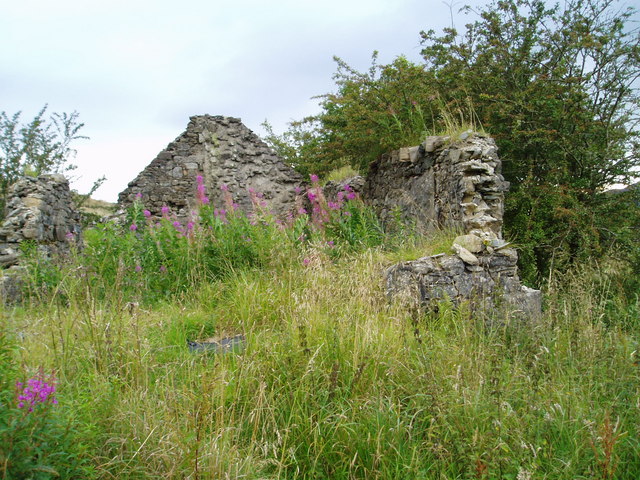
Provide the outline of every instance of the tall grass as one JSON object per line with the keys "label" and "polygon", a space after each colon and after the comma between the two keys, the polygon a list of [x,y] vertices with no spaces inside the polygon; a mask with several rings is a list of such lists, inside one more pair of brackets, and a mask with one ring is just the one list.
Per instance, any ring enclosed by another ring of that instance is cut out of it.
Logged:
{"label": "tall grass", "polygon": [[[619,275],[602,261],[567,274],[549,289],[545,316],[536,323],[487,326],[468,309],[442,305],[438,313],[422,313],[388,301],[381,283],[382,270],[409,255],[437,253],[447,243],[446,235],[400,243],[393,252],[381,245],[335,253],[322,239],[295,248],[271,261],[234,266],[221,276],[201,277],[180,294],[135,305],[123,279],[111,291],[88,283],[68,284],[64,302],[53,301],[4,309],[2,331],[16,372],[56,372],[58,404],[48,412],[65,417],[73,442],[69,452],[84,471],[84,478],[394,478],[566,479],[587,478],[636,479],[640,473],[640,374],[637,363],[637,299],[623,300],[616,286]],[[247,345],[242,353],[214,354],[188,352],[186,340],[244,334]],[[6,405],[12,402],[10,381],[2,386]]]}

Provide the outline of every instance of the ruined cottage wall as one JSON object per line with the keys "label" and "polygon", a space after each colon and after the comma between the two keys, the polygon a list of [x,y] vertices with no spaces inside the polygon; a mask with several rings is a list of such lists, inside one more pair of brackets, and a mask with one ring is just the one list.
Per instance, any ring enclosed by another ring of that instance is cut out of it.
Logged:
{"label": "ruined cottage wall", "polygon": [[19,180],[8,191],[9,201],[5,208],[5,218],[0,229],[0,266],[7,267],[17,264],[20,256],[20,243],[26,240],[31,240],[37,243],[41,252],[47,255],[69,251],[69,240],[67,236],[70,232],[77,241],[81,233],[81,217],[74,207],[68,181],[63,175],[43,175],[37,178],[25,177]]}
{"label": "ruined cottage wall", "polygon": [[420,146],[401,149],[383,156],[373,164],[365,185],[364,196],[386,222],[393,221],[397,210],[405,221],[414,222],[421,231],[428,231],[437,228],[454,228],[464,233],[455,239],[451,249],[452,254],[439,254],[393,265],[385,273],[386,290],[389,297],[427,308],[434,308],[440,302],[449,300],[456,305],[468,301],[476,314],[490,313],[493,317],[498,312],[506,317],[535,318],[541,314],[541,292],[522,285],[518,276],[517,252],[502,239],[504,196],[509,186],[500,173],[501,164],[494,141],[482,135],[468,133],[459,141],[452,143],[445,137],[429,137]]}
{"label": "ruined cottage wall", "polygon": [[437,136],[429,137],[419,146],[400,149],[382,156],[371,165],[363,195],[366,201],[373,206],[384,222],[392,221],[398,210],[403,220],[414,222],[419,229],[427,231],[443,227],[455,228],[467,232],[487,232],[501,238],[501,233],[504,205],[504,192],[508,190],[509,185],[501,175],[501,165],[494,140],[478,134],[465,134],[463,140],[452,142],[446,137]]}
{"label": "ruined cottage wall", "polygon": [[163,206],[169,206],[178,216],[187,217],[195,205],[196,193],[196,176],[202,175],[212,205],[223,207],[224,203],[224,192],[220,189],[225,184],[240,208],[246,211],[251,209],[249,189],[262,193],[274,212],[280,214],[293,207],[296,187],[302,183],[302,177],[290,167],[284,164],[278,156],[256,135],[237,118],[218,116],[203,115],[191,117],[186,131],[166,147],[129,185],[119,196],[119,205],[126,207],[134,201],[137,194],[141,194],[141,200],[153,215],[159,215]]}

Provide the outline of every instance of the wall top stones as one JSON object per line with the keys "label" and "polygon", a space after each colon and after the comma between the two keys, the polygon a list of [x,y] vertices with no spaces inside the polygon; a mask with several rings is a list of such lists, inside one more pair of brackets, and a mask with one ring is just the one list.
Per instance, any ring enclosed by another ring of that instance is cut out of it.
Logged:
{"label": "wall top stones", "polygon": [[130,205],[139,194],[143,203],[153,215],[159,216],[163,206],[168,206],[180,217],[188,217],[196,202],[196,176],[202,175],[210,201],[216,206],[223,206],[224,200],[223,185],[231,192],[238,207],[248,212],[251,208],[250,189],[262,194],[275,213],[281,214],[293,207],[296,187],[302,184],[302,177],[283,161],[254,133],[240,122],[239,118],[205,115],[191,117],[186,130],[165,148],[129,185],[119,196],[119,204],[124,207]]}

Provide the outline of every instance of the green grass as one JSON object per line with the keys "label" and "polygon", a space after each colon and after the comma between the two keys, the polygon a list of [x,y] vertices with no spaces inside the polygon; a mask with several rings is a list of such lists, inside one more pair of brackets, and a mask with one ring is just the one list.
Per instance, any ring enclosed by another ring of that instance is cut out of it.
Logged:
{"label": "green grass", "polygon": [[335,169],[328,173],[324,181],[325,184],[331,181],[336,182],[340,182],[359,175],[361,174],[350,165],[346,165]]}
{"label": "green grass", "polygon": [[[33,249],[25,248],[32,296],[23,306],[4,306],[0,328],[0,478],[90,478],[403,479],[635,479],[640,477],[640,369],[638,365],[640,305],[629,265],[606,258],[548,278],[544,318],[532,323],[484,323],[467,308],[441,304],[438,312],[420,312],[385,297],[382,272],[395,263],[449,251],[456,232],[437,232],[426,237],[410,234],[410,227],[397,225],[395,235],[383,232],[374,217],[356,201],[322,213],[323,200],[315,200],[319,211],[283,226],[269,217],[220,216],[212,207],[200,210],[204,225],[147,222],[142,205],[134,205],[124,232],[112,225],[85,232],[86,246],[57,264],[41,260]],[[57,379],[57,404],[38,404],[32,413],[17,407],[15,382],[53,373]],[[237,354],[190,353],[186,340],[245,335],[247,347]]]}
{"label": "green grass", "polygon": [[[640,372],[635,355],[638,343],[637,302],[620,307],[605,301],[616,275],[601,265],[565,276],[547,297],[547,315],[534,325],[507,325],[490,331],[467,310],[443,307],[437,315],[416,313],[386,300],[380,275],[386,266],[419,249],[414,243],[403,253],[371,249],[334,260],[320,250],[310,255],[308,265],[293,257],[271,268],[237,270],[219,280],[196,287],[177,300],[127,307],[128,297],[107,303],[89,293],[69,296],[67,305],[44,304],[4,309],[3,329],[16,346],[17,364],[28,373],[40,369],[57,372],[59,403],[54,410],[69,420],[78,457],[84,460],[88,478],[496,478],[606,478],[635,479],[640,475],[639,406]],[[247,337],[247,349],[240,355],[189,354],[186,339],[242,333]],[[430,254],[427,240],[421,250]]]}

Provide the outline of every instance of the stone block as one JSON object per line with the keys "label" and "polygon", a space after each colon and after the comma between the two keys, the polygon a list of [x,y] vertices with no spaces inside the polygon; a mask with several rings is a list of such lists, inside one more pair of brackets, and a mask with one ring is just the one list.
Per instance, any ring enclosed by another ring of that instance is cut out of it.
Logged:
{"label": "stone block", "polygon": [[466,249],[472,253],[478,253],[483,251],[485,247],[482,239],[476,235],[468,234],[459,236],[454,239],[454,244],[457,244]]}

